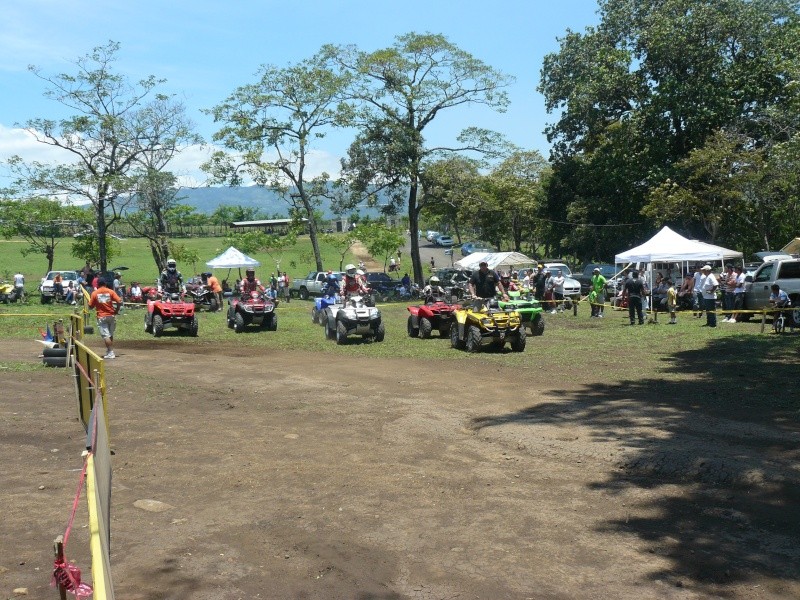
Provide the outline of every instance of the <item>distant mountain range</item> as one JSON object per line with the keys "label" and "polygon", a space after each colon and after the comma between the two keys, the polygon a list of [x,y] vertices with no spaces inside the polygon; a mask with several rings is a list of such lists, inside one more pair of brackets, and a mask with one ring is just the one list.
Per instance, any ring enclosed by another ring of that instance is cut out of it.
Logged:
{"label": "distant mountain range", "polygon": [[[200,213],[211,214],[221,205],[252,207],[269,216],[277,215],[288,216],[289,206],[280,194],[272,189],[256,186],[246,187],[221,187],[181,188],[179,195],[179,203],[194,207]],[[370,208],[363,204],[353,210],[344,211],[344,217],[357,211],[362,217],[376,217],[381,214],[379,207]],[[323,200],[319,210],[323,213],[324,219],[334,219],[341,216],[333,211],[329,201]]]}

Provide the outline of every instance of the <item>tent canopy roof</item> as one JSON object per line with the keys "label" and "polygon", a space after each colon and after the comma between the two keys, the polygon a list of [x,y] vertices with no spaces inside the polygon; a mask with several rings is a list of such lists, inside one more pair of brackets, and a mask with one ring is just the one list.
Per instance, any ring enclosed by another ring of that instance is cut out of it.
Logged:
{"label": "tent canopy roof", "polygon": [[643,263],[664,262],[702,261],[717,261],[729,259],[742,259],[742,253],[696,240],[690,240],[673,231],[665,225],[658,233],[645,243],[615,256],[615,263],[625,264],[639,262]]}
{"label": "tent canopy roof", "polygon": [[207,266],[213,269],[231,268],[252,267],[260,266],[260,262],[252,258],[247,256],[233,247],[229,247],[227,250],[218,256],[206,262]]}
{"label": "tent canopy roof", "polygon": [[502,267],[511,268],[534,265],[536,261],[521,253],[515,252],[475,252],[455,262],[454,266],[459,269],[472,270],[478,269],[480,262],[486,261],[490,269],[497,269]]}

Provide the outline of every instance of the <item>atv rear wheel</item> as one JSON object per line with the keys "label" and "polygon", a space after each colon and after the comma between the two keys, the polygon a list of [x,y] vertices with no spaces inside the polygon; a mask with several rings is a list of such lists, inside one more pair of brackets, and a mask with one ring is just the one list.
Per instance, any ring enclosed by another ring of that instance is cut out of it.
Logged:
{"label": "atv rear wheel", "polygon": [[153,332],[152,321],[152,316],[149,314],[145,314],[144,321],[144,331],[147,333],[152,334]]}
{"label": "atv rear wheel", "polygon": [[210,300],[209,309],[210,312],[215,312],[218,310],[219,306],[216,297],[212,297]]}
{"label": "atv rear wheel", "polygon": [[385,336],[385,327],[383,322],[381,322],[378,326],[375,333],[374,340],[377,342],[381,342],[384,340]]}
{"label": "atv rear wheel", "polygon": [[319,312],[316,308],[312,308],[311,315],[313,325],[314,324],[318,324],[319,322]]}
{"label": "atv rear wheel", "polygon": [[407,323],[407,328],[408,336],[413,338],[418,337],[419,333],[419,329],[413,326],[413,317],[409,315]]}
{"label": "atv rear wheel", "polygon": [[533,336],[542,336],[544,332],[545,327],[545,323],[541,316],[542,315],[537,315],[531,325],[532,333]]}
{"label": "atv rear wheel", "polygon": [[234,312],[232,307],[229,307],[229,308],[226,314],[227,327],[231,329],[233,329],[234,325],[234,321],[233,316]]}
{"label": "atv rear wheel", "polygon": [[347,329],[345,325],[341,322],[337,322],[336,329],[336,341],[338,345],[342,345],[346,343],[347,339]]}
{"label": "atv rear wheel", "polygon": [[459,330],[458,323],[452,322],[450,329],[450,333],[451,347],[455,349],[464,349],[464,342],[459,337]]}
{"label": "atv rear wheel", "polygon": [[163,334],[164,330],[164,326],[163,319],[161,315],[157,314],[152,316],[152,329],[154,337],[159,337]]}
{"label": "atv rear wheel", "polygon": [[327,318],[324,326],[325,330],[325,338],[329,340],[333,340],[336,336],[335,331],[333,328],[331,328],[327,320]]}
{"label": "atv rear wheel", "polygon": [[190,323],[188,330],[189,335],[192,337],[197,337],[199,330],[199,322],[195,316]]}
{"label": "atv rear wheel", "polygon": [[526,331],[524,327],[520,327],[518,330],[518,334],[511,342],[511,347],[512,351],[517,352],[524,352],[526,345]]}
{"label": "atv rear wheel", "polygon": [[432,328],[432,324],[430,320],[424,317],[419,320],[419,326],[420,338],[427,339],[431,337]]}
{"label": "atv rear wheel", "polygon": [[473,325],[468,328],[465,345],[467,352],[474,353],[479,351],[481,347],[481,338],[482,338],[480,329],[476,326]]}
{"label": "atv rear wheel", "polygon": [[278,322],[277,315],[273,313],[269,321],[268,326],[268,330],[271,331],[276,331],[278,327]]}
{"label": "atv rear wheel", "polygon": [[245,325],[244,318],[241,314],[237,312],[234,316],[234,330],[237,334],[243,332]]}

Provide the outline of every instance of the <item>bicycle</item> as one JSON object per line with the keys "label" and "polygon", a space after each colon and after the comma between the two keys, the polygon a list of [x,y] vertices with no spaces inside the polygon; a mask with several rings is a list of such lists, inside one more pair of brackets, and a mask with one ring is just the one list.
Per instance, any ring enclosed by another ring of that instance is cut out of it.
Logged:
{"label": "bicycle", "polygon": [[[783,334],[785,331],[787,322],[787,318],[782,309],[778,312],[774,314],[773,321],[773,329],[776,334]],[[775,308],[783,309],[784,308],[788,308],[788,306],[779,306]]]}

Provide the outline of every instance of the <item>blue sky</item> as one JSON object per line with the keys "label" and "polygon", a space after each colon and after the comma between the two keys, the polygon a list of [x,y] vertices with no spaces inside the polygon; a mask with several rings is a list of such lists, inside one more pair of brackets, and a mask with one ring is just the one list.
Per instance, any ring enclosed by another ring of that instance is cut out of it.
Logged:
{"label": "blue sky", "polygon": [[[407,0],[400,2],[352,0],[301,0],[293,2],[266,0],[139,0],[135,2],[107,2],[103,0],[7,0],[3,10],[3,34],[0,38],[0,161],[15,153],[31,159],[58,159],[14,127],[34,117],[57,118],[66,114],[58,104],[43,97],[44,84],[26,69],[32,63],[48,74],[74,71],[73,60],[112,39],[122,44],[116,68],[136,79],[152,74],[168,81],[162,90],[177,95],[185,104],[198,132],[209,141],[217,125],[200,111],[221,101],[238,86],[252,82],[260,64],[284,66],[311,56],[325,43],[354,44],[366,52],[391,45],[396,36],[413,31],[440,33],[487,64],[516,78],[516,83],[507,90],[512,102],[506,114],[468,107],[442,112],[427,132],[428,139],[436,143],[450,142],[464,126],[481,126],[499,131],[519,147],[538,150],[548,157],[549,147],[542,130],[555,117],[545,114],[543,98],[536,92],[543,56],[558,49],[557,40],[569,29],[581,31],[598,21],[596,0],[562,0],[556,3],[537,0],[482,1],[468,0]],[[353,134],[343,132],[317,142],[316,168],[333,173]],[[196,147],[184,153],[172,168],[190,184],[202,184],[202,176],[196,167],[208,151]],[[0,170],[0,188],[8,181]]]}

